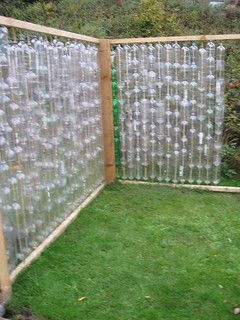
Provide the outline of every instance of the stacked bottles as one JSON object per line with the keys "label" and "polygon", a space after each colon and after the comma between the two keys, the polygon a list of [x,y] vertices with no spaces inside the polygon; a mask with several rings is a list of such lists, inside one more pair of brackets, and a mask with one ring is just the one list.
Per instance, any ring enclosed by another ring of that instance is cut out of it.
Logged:
{"label": "stacked bottles", "polygon": [[120,171],[119,173],[120,167],[121,155],[120,150],[120,146],[119,127],[119,107],[118,94],[118,90],[116,76],[116,71],[113,65],[112,70],[112,87],[113,107],[113,112],[114,130],[114,134],[115,154],[115,160],[117,175],[120,175]]}
{"label": "stacked bottles", "polygon": [[126,45],[122,46],[118,45],[112,52],[114,75],[114,86],[117,85],[119,112],[119,118],[115,123],[115,131],[119,132],[121,157],[121,177],[125,179],[152,180],[179,183],[217,184],[219,180],[221,159],[220,155],[221,147],[221,139],[224,116],[224,70],[225,50],[222,44],[216,48],[214,43],[210,42],[204,47],[198,47],[194,42],[191,46],[175,44]]}
{"label": "stacked bottles", "polygon": [[3,218],[9,264],[11,270],[15,267],[17,262],[22,260],[75,208],[86,198],[103,179],[103,159],[101,117],[99,86],[98,50],[96,46],[87,45],[77,42],[69,42],[63,43],[56,39],[51,43],[41,38],[34,38],[26,42],[21,40],[17,43],[9,43],[8,38],[8,31],[3,26],[0,30],[0,170],[0,205]]}

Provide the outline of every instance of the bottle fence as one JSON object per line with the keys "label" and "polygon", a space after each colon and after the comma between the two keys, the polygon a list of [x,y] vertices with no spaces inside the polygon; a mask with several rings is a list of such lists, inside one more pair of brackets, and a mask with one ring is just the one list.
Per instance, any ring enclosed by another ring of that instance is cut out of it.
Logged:
{"label": "bottle fence", "polygon": [[[177,37],[165,38],[101,40],[19,21],[1,16],[0,41],[0,245],[0,299],[7,300],[11,287],[9,273],[13,273],[17,266],[57,228],[103,182],[114,182],[116,165],[117,175],[123,179],[206,184],[217,184],[219,180],[221,143],[224,115],[224,73],[225,47],[220,43],[208,42],[205,46],[170,44]],[[185,40],[227,40],[230,35],[208,36],[178,37],[179,41]],[[4,26],[29,30],[17,36]],[[40,37],[38,33],[57,36],[58,38]],[[232,39],[240,39],[240,35],[231,35]]]}
{"label": "bottle fence", "polygon": [[212,42],[208,42],[206,47],[199,47],[194,43],[190,46],[175,44],[135,45],[117,46],[112,52],[113,98],[114,113],[116,161],[119,168],[118,173],[122,179],[130,179],[202,184],[218,184],[220,176],[221,152],[221,140],[224,116],[224,73],[225,49],[222,44],[217,46]]}
{"label": "bottle fence", "polygon": [[17,41],[10,41],[7,28],[1,26],[0,31],[0,151],[1,158],[0,165],[1,179],[0,204],[7,258],[10,272],[23,260],[103,181],[103,151],[100,89],[99,80],[98,47],[93,44],[84,44],[80,42],[71,41],[63,42],[55,38],[51,42],[41,37],[23,38]]}

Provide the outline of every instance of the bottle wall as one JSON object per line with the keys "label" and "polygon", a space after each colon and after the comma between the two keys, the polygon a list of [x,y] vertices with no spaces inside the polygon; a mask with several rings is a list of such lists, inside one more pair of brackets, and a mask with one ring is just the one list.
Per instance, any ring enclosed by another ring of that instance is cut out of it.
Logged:
{"label": "bottle wall", "polygon": [[177,183],[218,184],[220,176],[221,154],[221,140],[224,117],[224,73],[225,49],[222,44],[216,45],[212,42],[208,42],[205,47],[194,44],[190,45],[169,44],[131,45],[117,46],[112,50],[113,70],[114,105],[115,119],[115,142],[120,142],[120,167],[117,174],[123,179],[161,181]]}
{"label": "bottle wall", "polygon": [[50,42],[40,37],[32,38],[27,41],[21,40],[15,43],[9,40],[7,28],[1,27],[0,32],[0,186],[0,208],[3,219],[10,270],[13,270],[17,263],[22,260],[41,242],[103,181],[103,154],[99,83],[98,50],[96,46],[71,41],[64,43],[57,39]]}

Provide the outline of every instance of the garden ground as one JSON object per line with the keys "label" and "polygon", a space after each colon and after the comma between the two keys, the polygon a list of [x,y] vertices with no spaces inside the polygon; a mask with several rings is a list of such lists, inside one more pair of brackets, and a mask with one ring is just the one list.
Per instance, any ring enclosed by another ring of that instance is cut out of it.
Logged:
{"label": "garden ground", "polygon": [[77,219],[58,240],[53,243],[28,269],[19,276],[13,288],[14,294],[8,309],[18,312],[25,307],[40,319],[63,320],[130,320],[134,319],[145,320],[163,319],[168,320],[206,319],[217,320],[228,320],[237,318],[233,313],[233,307],[240,302],[240,239],[239,235],[240,219],[240,194],[228,194],[178,189],[156,186],[122,185],[117,183],[106,188],[98,198],[82,211]]}

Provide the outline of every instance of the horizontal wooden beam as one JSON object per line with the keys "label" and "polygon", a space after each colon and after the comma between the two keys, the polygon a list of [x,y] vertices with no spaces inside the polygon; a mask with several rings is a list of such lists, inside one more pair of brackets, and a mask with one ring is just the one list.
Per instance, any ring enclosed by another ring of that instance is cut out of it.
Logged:
{"label": "horizontal wooden beam", "polygon": [[124,184],[144,185],[155,185],[172,187],[177,188],[199,189],[202,190],[217,192],[240,193],[240,187],[217,186],[207,185],[200,185],[184,184],[180,184],[152,182],[139,181],[125,180],[120,180],[121,183]]}
{"label": "horizontal wooden beam", "polygon": [[53,28],[27,22],[15,19],[8,17],[0,16],[0,25],[4,25],[2,26],[17,28],[29,31],[34,32],[51,35],[61,37],[77,40],[81,41],[85,41],[95,43],[99,43],[99,39],[92,37],[71,32],[61,30]]}
{"label": "horizontal wooden beam", "polygon": [[[171,42],[198,41],[204,41],[217,40],[221,41],[228,40],[240,40],[240,34],[222,34],[218,35],[202,35],[180,36],[170,36],[138,38],[109,39],[110,44],[120,44],[143,43],[167,42]],[[97,38],[66,31],[61,30],[36,24],[23,21],[8,17],[0,16],[0,25],[3,25],[7,27],[12,27],[34,32],[46,34],[78,40],[96,43],[101,42]]]}
{"label": "horizontal wooden beam", "polygon": [[94,200],[100,192],[104,189],[105,185],[105,182],[104,182],[93,191],[75,210],[56,228],[38,247],[22,262],[11,272],[10,277],[12,283],[16,280],[17,276],[26,268],[36,259],[40,256],[43,251],[56,239],[62,234],[65,230],[77,217],[82,209],[87,206],[90,202]]}
{"label": "horizontal wooden beam", "polygon": [[139,38],[135,38],[115,39],[110,39],[110,43],[113,44],[127,44],[142,43],[171,42],[175,42],[196,41],[210,41],[217,40],[221,41],[228,40],[240,40],[240,34],[222,34],[220,35],[202,35],[182,36],[159,37]]}
{"label": "horizontal wooden beam", "polygon": [[[29,31],[46,34],[78,40],[96,43],[101,42],[97,38],[66,31],[31,23],[15,19],[8,17],[0,16],[0,25],[3,25],[9,27],[17,28]],[[221,34],[219,35],[202,35],[180,36],[172,36],[164,37],[166,36],[159,37],[137,38],[112,39],[109,38],[110,44],[120,44],[143,43],[168,42],[197,41],[204,41],[217,40],[221,41],[228,40],[240,40],[240,34]]]}

